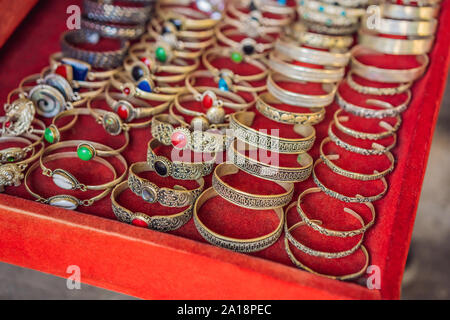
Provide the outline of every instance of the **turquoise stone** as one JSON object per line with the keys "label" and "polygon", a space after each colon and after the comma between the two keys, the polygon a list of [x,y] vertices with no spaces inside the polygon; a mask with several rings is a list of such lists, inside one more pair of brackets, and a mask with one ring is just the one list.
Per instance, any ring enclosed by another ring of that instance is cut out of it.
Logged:
{"label": "turquoise stone", "polygon": [[144,80],[140,82],[139,81],[138,88],[141,90],[145,92],[151,93],[152,91],[152,89],[150,83],[146,80]]}
{"label": "turquoise stone", "polygon": [[229,91],[229,88],[227,83],[225,79],[224,78],[220,78],[218,84],[218,88],[223,91]]}

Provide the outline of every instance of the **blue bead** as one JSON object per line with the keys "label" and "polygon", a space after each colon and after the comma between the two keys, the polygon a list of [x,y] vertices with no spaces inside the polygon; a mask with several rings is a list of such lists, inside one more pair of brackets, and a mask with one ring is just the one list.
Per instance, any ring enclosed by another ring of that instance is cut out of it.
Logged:
{"label": "blue bead", "polygon": [[286,5],[287,1],[288,0],[277,0],[278,4],[282,5]]}
{"label": "blue bead", "polygon": [[223,91],[229,91],[228,85],[224,78],[220,78],[218,84],[218,88]]}
{"label": "blue bead", "polygon": [[70,65],[73,69],[73,79],[77,81],[85,81],[87,77],[88,73],[90,69],[90,65],[83,62],[68,58],[64,58],[60,61],[66,65]]}
{"label": "blue bead", "polygon": [[345,17],[346,15],[346,11],[342,11],[341,14],[341,15]]}
{"label": "blue bead", "polygon": [[144,80],[140,82],[139,81],[138,88],[141,90],[145,92],[151,93],[152,91],[152,89],[150,83],[146,80]]}
{"label": "blue bead", "polygon": [[319,6],[319,10],[320,12],[324,12],[324,7],[323,6]]}

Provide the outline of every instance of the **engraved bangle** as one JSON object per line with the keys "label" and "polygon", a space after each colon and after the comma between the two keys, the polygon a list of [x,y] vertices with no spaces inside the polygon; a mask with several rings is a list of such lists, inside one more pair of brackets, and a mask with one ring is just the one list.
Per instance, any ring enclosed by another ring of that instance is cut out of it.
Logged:
{"label": "engraved bangle", "polygon": [[[168,109],[170,103],[169,101],[153,106],[148,103],[144,101],[115,92],[109,92],[109,86],[107,86],[105,90],[104,97],[111,109],[118,114],[121,119],[126,122],[130,122],[137,119],[145,118],[160,114]],[[144,127],[150,124],[151,119],[148,121],[142,122],[137,124],[133,123],[129,123],[127,126],[131,128],[136,127]],[[88,100],[88,106],[90,105],[92,100]]]}
{"label": "engraved bangle", "polygon": [[370,95],[394,95],[402,93],[409,89],[412,86],[413,82],[401,83],[398,86],[394,87],[381,88],[362,85],[356,82],[353,78],[353,71],[349,71],[346,80],[347,84],[354,90],[360,93]]}
{"label": "engraved bangle", "polygon": [[281,74],[275,73],[269,73],[267,83],[267,88],[270,93],[276,98],[286,104],[294,106],[303,107],[324,107],[329,105],[333,102],[334,98],[337,88],[337,86],[333,84],[327,83],[322,84],[322,88],[328,93],[320,95],[312,95],[300,93],[293,92],[282,88],[275,82],[279,81],[286,82],[298,83],[300,80],[291,79]]}
{"label": "engraved bangle", "polygon": [[[297,163],[301,166],[297,167],[282,167],[264,163],[247,156],[236,149],[238,145],[242,146],[243,143],[238,143],[237,139],[234,141],[227,150],[230,161],[240,169],[254,176],[267,180],[278,182],[300,182],[306,180],[311,174],[313,163],[312,157],[306,152],[297,155]],[[246,150],[251,149],[249,145],[245,144]],[[253,150],[257,150],[255,147]]]}
{"label": "engraved bangle", "polygon": [[336,49],[332,52],[319,50],[305,47],[301,47],[297,44],[287,38],[282,36],[283,37],[278,38],[275,44],[275,50],[288,57],[292,59],[306,63],[325,66],[341,67],[345,67],[348,63],[351,56],[351,53],[345,49]]}
{"label": "engraved bangle", "polygon": [[[353,237],[357,235],[365,233],[374,223],[376,214],[375,209],[372,203],[368,202],[363,204],[368,207],[371,212],[371,220],[367,224],[363,224],[361,228],[353,230],[340,231],[326,228],[322,226],[314,220],[310,219],[304,211],[301,205],[304,200],[305,196],[309,194],[321,192],[319,188],[313,187],[315,188],[310,188],[302,192],[299,196],[297,202],[297,211],[300,217],[305,224],[322,234],[329,236],[345,238],[349,237]],[[345,207],[343,211],[359,220],[362,220],[361,216],[353,210],[349,208]]]}
{"label": "engraved bangle", "polygon": [[188,222],[192,217],[192,212],[193,206],[191,206],[179,213],[167,215],[150,216],[146,214],[138,212],[133,212],[120,205],[116,200],[122,192],[128,189],[128,182],[124,181],[113,189],[111,196],[111,200],[112,210],[119,221],[126,223],[148,228],[154,230],[165,232],[176,230]]}
{"label": "engraved bangle", "polygon": [[[409,20],[400,20],[385,18],[380,18],[379,23],[374,24],[374,30],[379,33],[392,35],[413,36],[422,36],[420,37],[432,36],[435,34],[437,27],[438,23],[436,19],[424,20],[417,20],[413,21]],[[364,17],[362,21],[362,26],[366,26],[371,22],[368,22],[368,17]]]}
{"label": "engraved bangle", "polygon": [[87,62],[94,68],[109,69],[113,69],[121,65],[126,55],[129,48],[129,42],[122,40],[120,42],[120,49],[112,51],[93,51],[79,48],[75,45],[82,43],[87,43],[94,44],[98,43],[100,37],[98,34],[94,33],[89,34],[89,32],[85,30],[74,30],[63,33],[60,40],[61,50],[63,52],[64,56]]}
{"label": "engraved bangle", "polygon": [[352,145],[344,141],[337,136],[333,131],[333,126],[336,122],[332,121],[329,126],[328,131],[328,135],[331,140],[338,146],[346,150],[360,154],[365,155],[382,155],[394,148],[396,144],[397,140],[397,135],[393,132],[393,142],[388,146],[386,146],[373,142],[370,149],[360,147]]}
{"label": "engraved bangle", "polygon": [[366,11],[364,8],[342,7],[340,5],[328,4],[317,1],[309,0],[308,1],[300,0],[298,3],[300,8],[302,7],[314,11],[319,11],[331,15],[335,15],[347,17],[359,17],[364,15]]}
{"label": "engraved bangle", "polygon": [[340,158],[339,154],[333,154],[325,155],[323,148],[325,144],[332,140],[328,137],[323,139],[320,145],[320,157],[325,164],[334,172],[342,176],[357,180],[366,181],[376,180],[380,179],[388,174],[394,170],[395,163],[395,159],[391,152],[387,151],[383,153],[388,159],[391,165],[386,169],[380,172],[374,170],[374,173],[370,174],[365,174],[357,172],[350,171],[342,168],[334,163],[333,160],[337,160]]}
{"label": "engraved bangle", "polygon": [[388,186],[386,181],[384,177],[380,179],[384,187],[383,190],[379,194],[371,196],[365,196],[357,194],[356,196],[349,196],[341,194],[335,191],[330,189],[323,184],[318,178],[315,172],[315,167],[323,161],[319,157],[316,161],[313,167],[312,174],[313,180],[316,185],[327,195],[342,201],[345,202],[359,203],[372,202],[376,201],[382,198],[388,190]]}
{"label": "engraved bangle", "polygon": [[[260,72],[255,74],[247,75],[240,75],[236,73],[232,74],[233,81],[237,82],[246,81],[248,82],[261,80],[267,77],[269,71],[265,65],[261,62],[248,56],[244,55],[241,63],[247,63],[257,68]],[[232,57],[233,49],[229,48],[219,47],[215,47],[206,51],[202,57],[202,63],[208,70],[214,74],[218,74],[219,70],[212,65],[211,61],[217,58],[224,57]]]}
{"label": "engraved bangle", "polygon": [[[220,152],[225,150],[226,145],[225,140],[226,142],[225,136],[214,131],[203,131],[195,130],[191,132],[187,123],[181,124],[176,118],[169,114],[162,114],[153,117],[152,120],[151,132],[152,136],[163,144],[168,146],[172,145],[175,149],[184,150],[189,149],[195,152]],[[173,127],[178,124],[178,127]]]}
{"label": "engraved bangle", "polygon": [[298,41],[300,45],[303,45],[323,49],[344,49],[349,48],[353,44],[354,40],[352,36],[329,35],[312,32],[310,32],[306,24],[301,22],[297,22],[286,30],[286,35]]}
{"label": "engraved bangle", "polygon": [[263,115],[268,118],[276,122],[287,124],[309,124],[314,125],[320,123],[324,119],[325,115],[325,108],[309,108],[313,112],[307,113],[296,113],[275,108],[271,104],[281,104],[282,102],[270,94],[266,92],[258,96],[256,105],[256,109]]}
{"label": "engraved bangle", "polygon": [[82,200],[70,195],[61,194],[47,198],[42,197],[37,193],[33,191],[30,186],[28,181],[31,174],[34,170],[39,167],[39,162],[35,162],[27,171],[25,175],[24,182],[25,187],[28,193],[35,198],[37,202],[50,205],[56,207],[71,210],[76,210],[80,206],[92,206],[95,202],[100,200],[107,196],[110,193],[111,189],[106,189],[97,195],[91,198]]}
{"label": "engraved bangle", "polygon": [[291,201],[294,190],[294,184],[287,182],[277,182],[285,191],[285,192],[278,194],[263,195],[259,194],[253,194],[234,188],[222,180],[222,176],[233,175],[239,173],[239,168],[232,164],[221,163],[217,166],[214,172],[212,180],[212,186],[219,196],[241,207],[252,209],[272,209],[284,207],[286,205]]}
{"label": "engraved bangle", "polygon": [[[327,252],[323,251],[315,250],[305,245],[293,237],[289,230],[294,229],[300,225],[306,224],[306,222],[302,221],[290,227],[288,225],[287,219],[287,215],[290,209],[294,207],[298,203],[294,202],[286,208],[285,212],[285,217],[284,230],[286,239],[295,247],[301,251],[311,256],[324,258],[327,259],[336,259],[345,257],[350,255],[359,249],[364,239],[364,233],[361,234],[360,239],[353,247],[347,250],[336,252]],[[363,228],[365,224],[363,220],[360,216],[356,215],[355,217]],[[318,219],[313,221],[318,224],[319,223]]]}
{"label": "engraved bangle", "polygon": [[159,187],[154,183],[148,180],[138,176],[139,173],[147,171],[154,171],[152,167],[149,166],[147,162],[139,162],[131,165],[130,167],[128,179],[128,185],[131,191],[148,203],[155,203],[157,202],[166,207],[184,207],[192,205],[196,200],[203,190],[205,183],[203,177],[196,180],[198,187],[191,190],[186,189],[184,186],[176,185],[172,188],[164,187]]}
{"label": "engraved bangle", "polygon": [[355,33],[359,28],[359,24],[352,25],[346,26],[340,26],[326,25],[319,23],[317,23],[313,21],[303,20],[303,23],[307,26],[309,30],[313,32],[322,33],[328,35],[338,35],[340,36],[345,35],[349,35],[349,36]]}
{"label": "engraved bangle", "polygon": [[301,153],[310,150],[314,144],[316,133],[314,127],[308,124],[295,124],[292,129],[292,130],[302,138],[287,138],[271,135],[267,133],[267,130],[261,131],[251,128],[256,115],[254,112],[241,111],[230,115],[230,128],[237,139],[255,147],[273,151],[278,153],[287,154],[292,154]]}
{"label": "engraved bangle", "polygon": [[[225,27],[234,27],[239,34],[248,36],[255,39],[260,38],[268,38],[268,35],[273,35],[278,34],[282,31],[282,27],[272,26],[268,26],[264,25],[260,22],[263,17],[261,17],[260,13],[256,12],[245,16],[241,19],[232,16],[230,11],[226,11],[223,19],[220,25],[219,30],[216,30],[217,33],[222,33],[221,28]],[[226,35],[229,36],[233,34],[233,32],[231,32]],[[223,32],[227,33],[228,29]]]}
{"label": "engraved bangle", "polygon": [[345,74],[345,68],[343,67],[336,68],[330,67],[322,69],[316,68],[311,68],[303,66],[295,65],[292,60],[276,51],[272,51],[269,55],[268,65],[272,70],[276,70],[277,72],[287,76],[288,77],[297,80],[313,82],[324,83],[336,83],[342,80]]}
{"label": "engraved bangle", "polygon": [[355,130],[341,124],[349,120],[349,116],[341,116],[342,110],[341,108],[335,112],[334,116],[334,120],[336,127],[342,132],[353,137],[360,139],[377,140],[385,138],[394,135],[397,130],[398,130],[400,126],[402,121],[399,115],[396,116],[396,122],[393,126],[386,122],[387,121],[382,120],[378,123],[380,128],[385,129],[385,131],[379,133],[375,133],[363,132]]}
{"label": "engraved bangle", "polygon": [[389,3],[383,3],[381,6],[381,12],[383,17],[402,20],[430,20],[437,17],[440,9],[439,5],[429,6],[411,6],[401,5]]}
{"label": "engraved bangle", "polygon": [[303,21],[318,23],[324,25],[328,27],[348,27],[358,25],[358,18],[353,16],[332,15],[320,12],[321,11],[315,11],[308,9],[304,7],[298,6],[297,8],[299,16],[301,17]]}
{"label": "engraved bangle", "polygon": [[156,8],[157,15],[165,21],[173,20],[177,21],[177,27],[181,30],[189,30],[194,31],[214,28],[220,20],[213,18],[204,12],[195,10],[187,7],[179,6],[166,6],[162,7],[163,4],[157,3]]}
{"label": "engraved bangle", "polygon": [[[442,0],[402,0],[402,5],[407,5],[405,6],[411,5],[420,7],[427,6],[431,6],[438,5],[440,4]],[[394,3],[398,2],[395,0],[389,0],[389,2]]]}
{"label": "engraved bangle", "polygon": [[155,139],[151,139],[148,144],[147,155],[147,162],[150,167],[154,169],[156,173],[162,177],[166,177],[170,176],[175,179],[186,180],[196,180],[211,173],[213,169],[216,158],[216,154],[212,154],[212,159],[203,161],[203,154],[202,157],[202,161],[198,162],[194,162],[172,161],[163,156],[159,156],[155,153],[154,149],[162,145],[162,143]]}
{"label": "engraved bangle", "polygon": [[337,4],[338,6],[354,8],[367,6],[367,5],[371,3],[371,0],[322,0],[320,1],[325,3],[332,4]]}
{"label": "engraved bangle", "polygon": [[[75,147],[78,145],[70,140],[66,142],[58,143],[47,147],[39,159],[39,164],[43,175],[52,178],[54,184],[62,189],[69,190],[80,190],[84,192],[88,190],[100,190],[110,189],[122,181],[126,175],[128,167],[127,163],[124,157],[120,155],[116,156],[124,168],[123,172],[118,178],[116,170],[109,162],[102,158],[98,157],[94,157],[92,161],[102,165],[108,169],[113,175],[112,180],[98,185],[89,185],[81,182],[71,173],[64,169],[58,168],[53,170],[46,167],[46,163],[56,160],[71,158],[77,158],[77,152],[62,152],[53,154],[49,154],[56,150],[71,147]],[[106,149],[106,145],[102,147]]]}
{"label": "engraved bangle", "polygon": [[404,112],[407,108],[411,99],[411,91],[407,90],[407,99],[399,105],[394,107],[393,105],[385,101],[374,99],[367,99],[366,103],[383,109],[379,110],[367,108],[350,103],[343,99],[339,92],[337,92],[336,97],[336,101],[342,109],[354,115],[366,118],[376,118],[380,119],[388,117],[395,117]]}
{"label": "engraved bangle", "polygon": [[421,66],[408,69],[392,69],[380,68],[373,66],[364,64],[357,59],[357,56],[378,53],[376,51],[357,45],[352,49],[351,68],[352,72],[364,78],[379,82],[394,83],[407,83],[415,81],[423,75],[429,63],[429,57],[425,54],[415,57]]}
{"label": "engraved bangle", "polygon": [[98,33],[101,37],[117,39],[135,40],[142,36],[146,32],[145,24],[140,24],[129,26],[119,25],[115,25],[103,23],[88,19],[89,18],[81,17],[81,28],[90,30]]}
{"label": "engraved bangle", "polygon": [[203,204],[212,198],[218,196],[214,189],[211,187],[203,192],[195,203],[193,213],[194,222],[197,229],[200,234],[205,240],[214,245],[231,250],[244,253],[260,251],[274,244],[280,236],[282,232],[284,221],[284,216],[282,208],[273,209],[279,218],[280,222],[274,231],[266,235],[260,237],[248,239],[233,238],[218,234],[207,227],[199,218],[198,213]]}
{"label": "engraved bangle", "polygon": [[108,3],[100,2],[93,0],[83,0],[83,11],[87,18],[97,21],[110,23],[139,24],[145,23],[150,17],[153,7],[153,3],[143,2],[145,6],[139,7],[121,6],[112,4],[114,1],[108,1]]}
{"label": "engraved bangle", "polygon": [[164,20],[159,17],[156,18],[151,20],[148,25],[148,35],[155,39],[156,39],[167,34],[173,35],[177,39],[182,39],[184,44],[184,42],[190,40],[188,41],[208,40],[214,37],[214,28],[207,29],[201,30],[183,30],[181,27],[181,20],[174,19]]}
{"label": "engraved bangle", "polygon": [[379,52],[387,54],[402,55],[419,55],[428,53],[431,49],[434,41],[434,36],[424,37],[414,36],[410,36],[406,39],[398,39],[382,37],[373,32],[365,30],[359,30],[358,42],[360,45]]}

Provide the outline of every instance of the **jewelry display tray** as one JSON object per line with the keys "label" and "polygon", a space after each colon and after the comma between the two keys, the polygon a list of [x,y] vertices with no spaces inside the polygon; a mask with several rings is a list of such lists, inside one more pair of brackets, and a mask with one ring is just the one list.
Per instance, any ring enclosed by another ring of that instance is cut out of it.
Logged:
{"label": "jewelry display tray", "polygon": [[[67,268],[72,265],[80,266],[82,282],[145,299],[398,299],[422,184],[434,129],[446,81],[449,62],[450,37],[448,33],[450,22],[450,4],[443,0],[435,44],[430,56],[430,64],[425,75],[412,86],[412,103],[403,114],[397,145],[393,150],[396,161],[394,170],[387,178],[389,189],[385,197],[374,203],[376,210],[376,223],[365,235],[364,244],[370,255],[370,264],[380,267],[380,289],[369,289],[366,285],[367,275],[357,281],[347,282],[329,279],[300,270],[293,266],[284,249],[284,235],[271,247],[260,252],[246,255],[215,247],[206,243],[196,230],[192,220],[174,232],[162,233],[118,222],[112,212],[108,196],[93,206],[74,211],[64,210],[35,202],[23,186],[6,188],[6,192],[0,195],[0,261],[63,277],[68,277]],[[66,28],[66,7],[82,1],[66,0],[46,0],[38,4],[0,50],[0,95],[5,103],[7,93],[16,88],[24,77],[41,71],[48,63],[49,56],[59,50],[59,36]],[[239,208],[221,199],[216,198],[207,202],[200,211],[203,221],[213,229],[229,236],[242,237],[260,235],[270,232],[277,223],[275,214]],[[321,272],[335,274],[355,272],[364,263],[362,254],[358,253],[338,261],[310,258],[296,251],[304,263]],[[63,139],[90,139],[116,147],[121,146],[121,137],[109,137],[95,121],[82,116],[74,127]],[[145,161],[147,143],[151,137],[149,128],[132,130],[130,147],[123,153],[129,164],[138,161]],[[379,182],[370,182],[363,187],[349,179],[331,173],[326,181],[329,187],[342,193],[376,193],[372,189],[379,188]],[[80,180],[94,183],[110,174],[104,169],[73,159],[68,167],[67,160],[58,164],[76,173]],[[238,179],[227,181],[235,187],[254,193],[273,193],[277,184],[240,173]],[[125,194],[118,200],[129,209],[155,214],[174,214],[177,209],[146,204],[133,194]],[[308,214],[315,217],[342,211],[344,205],[321,194],[307,206]],[[317,140],[310,153],[316,160],[319,156],[319,144],[327,134],[328,126],[337,107],[335,103],[328,107],[325,120],[316,126]],[[44,197],[62,193],[53,184],[50,178],[41,175],[38,169],[32,176],[34,186]],[[345,250],[353,241],[340,240],[335,242],[327,240],[314,249],[333,251]],[[259,116],[255,127],[272,129],[278,127],[282,136],[292,134],[287,125],[275,125]],[[351,156],[347,154],[339,164],[350,167],[365,156]],[[297,184],[294,199],[304,190],[315,185],[311,179]],[[307,244],[317,236],[311,231],[294,234]],[[386,68],[390,60],[374,56],[366,58],[375,64]],[[346,227],[345,214],[332,215],[333,224]],[[294,157],[281,158],[280,165],[294,164]],[[373,160],[364,163],[371,168],[387,165]],[[153,181],[158,184],[174,182],[157,177]],[[412,57],[405,57],[403,68],[414,62]],[[353,102],[363,105],[364,101],[358,96]],[[290,212],[290,217],[298,220],[298,214]],[[364,206],[351,204],[350,208],[359,209]],[[211,180],[210,175],[206,180],[209,187]],[[318,175],[326,170],[318,168]]]}

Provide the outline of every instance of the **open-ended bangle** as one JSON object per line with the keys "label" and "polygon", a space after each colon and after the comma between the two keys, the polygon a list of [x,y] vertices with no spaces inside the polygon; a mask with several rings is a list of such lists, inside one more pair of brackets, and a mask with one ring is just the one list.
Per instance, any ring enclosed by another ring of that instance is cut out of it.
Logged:
{"label": "open-ended bangle", "polygon": [[370,95],[394,95],[399,94],[406,91],[412,86],[413,82],[402,83],[395,87],[389,87],[383,88],[373,87],[362,85],[356,82],[353,78],[353,71],[349,71],[346,80],[347,84],[354,90],[360,93]]}
{"label": "open-ended bangle", "polygon": [[[230,161],[240,169],[250,174],[263,179],[278,182],[300,182],[306,180],[311,174],[313,166],[313,158],[306,152],[298,154],[297,159],[297,163],[301,166],[297,167],[282,167],[270,164],[264,163],[251,157],[249,157],[242,152],[249,150],[257,150],[256,148],[244,143],[238,143],[238,140],[234,140],[227,150]],[[237,146],[243,146],[246,148],[241,151],[237,150]]]}
{"label": "open-ended bangle", "polygon": [[383,109],[375,109],[367,108],[353,104],[347,101],[340,95],[339,90],[336,94],[336,101],[342,109],[354,115],[366,118],[376,118],[380,119],[388,117],[395,117],[397,116],[407,109],[408,106],[411,99],[411,92],[409,89],[407,92],[407,98],[400,105],[394,106],[388,102],[376,99],[367,99],[366,103]]}
{"label": "open-ended bangle", "polygon": [[146,179],[139,177],[139,173],[147,171],[155,171],[147,162],[139,162],[131,165],[129,170],[128,183],[130,190],[145,201],[149,203],[153,203],[157,202],[164,206],[171,207],[184,207],[192,205],[196,200],[203,190],[205,183],[203,177],[195,180],[198,185],[196,189],[189,190],[182,186],[176,184],[173,188],[159,187],[154,183]]}
{"label": "open-ended bangle", "polygon": [[375,170],[373,174],[366,174],[350,171],[342,168],[334,163],[333,160],[338,160],[340,156],[337,154],[331,154],[325,155],[323,148],[325,144],[332,140],[328,137],[323,139],[320,145],[320,157],[325,164],[334,172],[338,174],[352,179],[364,181],[376,180],[380,179],[388,174],[394,170],[395,163],[395,159],[391,152],[387,151],[383,153],[388,159],[391,165],[386,169],[380,172]]}
{"label": "open-ended bangle", "polygon": [[234,188],[222,180],[223,176],[231,175],[239,173],[239,168],[232,164],[221,163],[217,166],[214,172],[212,180],[212,186],[218,195],[227,200],[241,207],[252,209],[271,209],[283,207],[291,201],[294,190],[294,184],[289,182],[277,182],[284,190],[285,192],[278,194],[263,195],[259,194],[253,194]]}
{"label": "open-ended bangle", "polygon": [[172,161],[165,157],[157,155],[154,150],[163,144],[155,139],[151,139],[148,144],[147,155],[147,162],[152,169],[161,177],[167,177],[171,176],[175,179],[184,180],[196,180],[211,173],[215,164],[216,154],[213,154],[209,160],[204,161],[202,154],[202,161],[196,162]]}
{"label": "open-ended bangle", "polygon": [[90,32],[86,30],[74,30],[63,33],[60,40],[61,50],[63,52],[64,56],[84,61],[96,68],[107,69],[113,69],[121,65],[126,55],[130,45],[128,41],[121,40],[119,49],[111,51],[94,51],[83,49],[77,46],[77,44],[85,43],[96,44],[100,39],[99,34]]}
{"label": "open-ended bangle", "polygon": [[307,113],[297,113],[278,109],[272,106],[272,104],[279,104],[284,103],[270,94],[271,93],[266,92],[258,96],[256,107],[258,111],[266,117],[272,120],[280,123],[289,124],[309,124],[314,125],[321,122],[325,116],[325,108],[309,108],[313,112]]}
{"label": "open-ended bangle", "polygon": [[290,154],[302,153],[311,149],[315,141],[316,135],[314,127],[308,124],[295,124],[292,128],[293,131],[301,137],[297,138],[285,138],[268,134],[267,130],[261,131],[251,128],[251,127],[256,115],[254,112],[241,111],[230,115],[230,129],[233,130],[233,135],[239,140],[247,143],[252,146],[268,150],[279,153]]}
{"label": "open-ended bangle", "polygon": [[320,158],[316,160],[316,161],[313,167],[312,174],[313,179],[316,185],[326,194],[341,201],[346,202],[358,203],[373,202],[382,198],[388,190],[388,186],[385,178],[383,176],[380,180],[384,187],[382,191],[378,194],[370,196],[365,196],[357,194],[356,196],[347,196],[330,189],[323,184],[318,178],[315,172],[315,168],[316,168],[318,164],[322,163],[322,159]]}
{"label": "open-ended bangle", "polygon": [[[310,219],[305,212],[301,206],[302,202],[303,202],[305,197],[309,194],[318,193],[322,191],[318,188],[314,187],[315,188],[310,188],[302,192],[299,196],[297,202],[297,211],[301,219],[310,227],[324,235],[328,236],[339,237],[343,238],[352,237],[362,234],[374,224],[376,215],[374,206],[371,202],[364,203],[369,209],[371,213],[371,220],[360,228],[359,229],[342,231],[331,229],[326,228],[321,225],[314,220]],[[360,220],[361,220],[361,216],[353,210],[346,207],[342,210],[346,213]]]}
{"label": "open-ended bangle", "polygon": [[138,212],[134,212],[124,207],[117,202],[117,199],[121,193],[128,189],[128,182],[124,181],[112,190],[111,197],[112,210],[119,221],[126,223],[148,228],[156,231],[166,232],[178,229],[189,221],[192,217],[193,204],[186,209],[178,213],[170,215],[150,216],[146,214]]}
{"label": "open-ended bangle", "polygon": [[268,77],[267,86],[268,91],[276,98],[284,103],[295,106],[302,107],[323,107],[327,106],[333,102],[337,87],[336,85],[329,83],[323,83],[322,88],[328,93],[320,95],[313,95],[293,92],[282,88],[275,82],[279,81],[296,83],[302,80],[295,80],[278,73],[269,73]]}
{"label": "open-ended bangle", "polygon": [[204,203],[218,195],[212,187],[205,190],[199,197],[194,206],[193,215],[194,222],[197,229],[201,236],[207,241],[212,244],[220,247],[238,252],[242,252],[244,253],[261,251],[275,243],[281,235],[284,223],[284,214],[281,207],[273,209],[279,218],[280,222],[274,231],[266,235],[254,238],[246,239],[228,237],[217,233],[208,228],[200,219],[198,214]]}

